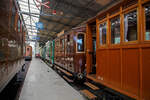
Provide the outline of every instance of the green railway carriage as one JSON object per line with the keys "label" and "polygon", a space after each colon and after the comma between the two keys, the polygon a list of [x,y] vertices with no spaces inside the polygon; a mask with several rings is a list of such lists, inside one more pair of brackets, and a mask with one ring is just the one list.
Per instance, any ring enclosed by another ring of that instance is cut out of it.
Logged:
{"label": "green railway carriage", "polygon": [[55,43],[54,39],[51,43],[51,49],[52,47],[51,52],[51,62],[54,66],[54,57],[55,47]]}
{"label": "green railway carriage", "polygon": [[42,47],[40,47],[39,50],[40,54],[40,58],[42,58]]}
{"label": "green railway carriage", "polygon": [[45,45],[42,49],[42,59],[45,60],[46,56],[46,47]]}
{"label": "green railway carriage", "polygon": [[54,50],[55,42],[56,41],[48,41],[45,46],[46,48],[46,53],[45,51],[46,55],[45,53],[46,57],[45,60],[46,60],[52,64],[54,64],[54,52],[55,48]]}
{"label": "green railway carriage", "polygon": [[49,62],[50,64],[54,65],[54,59],[55,45],[55,41],[54,40],[52,41],[48,41],[45,45],[45,46],[40,48],[40,55],[41,59],[42,59]]}

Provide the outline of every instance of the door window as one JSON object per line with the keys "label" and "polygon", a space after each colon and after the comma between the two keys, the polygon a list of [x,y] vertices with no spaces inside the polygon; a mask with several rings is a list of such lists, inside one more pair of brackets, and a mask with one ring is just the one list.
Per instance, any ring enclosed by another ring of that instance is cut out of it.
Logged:
{"label": "door window", "polygon": [[120,42],[120,17],[115,18],[111,19],[111,43],[114,44],[119,44]]}
{"label": "door window", "polygon": [[145,9],[145,26],[146,24],[145,29],[146,27],[145,32],[145,40],[150,40],[150,2],[147,6],[146,4],[144,11]]}
{"label": "door window", "polygon": [[77,51],[79,52],[83,52],[84,50],[84,34],[78,34],[77,39]]}
{"label": "door window", "polygon": [[102,24],[100,24],[99,29],[99,35],[100,41],[100,45],[105,45],[106,43],[106,38],[107,30],[107,26],[106,22]]}
{"label": "door window", "polygon": [[130,41],[134,41],[137,40],[137,11],[136,10],[131,12],[130,12],[124,15],[124,41],[126,42]]}

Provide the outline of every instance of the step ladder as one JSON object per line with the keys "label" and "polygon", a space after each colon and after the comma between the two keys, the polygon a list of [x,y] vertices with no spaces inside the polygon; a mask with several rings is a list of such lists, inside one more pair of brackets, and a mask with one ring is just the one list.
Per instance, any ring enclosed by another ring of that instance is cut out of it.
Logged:
{"label": "step ladder", "polygon": [[72,74],[61,68],[57,66],[56,68],[62,72],[69,76],[74,76]]}
{"label": "step ladder", "polygon": [[99,88],[91,83],[87,82],[84,83],[84,84],[93,90],[99,90]]}
{"label": "step ladder", "polygon": [[68,77],[64,75],[63,78],[70,83],[73,83],[73,80],[69,79]]}
{"label": "step ladder", "polygon": [[97,96],[96,96],[92,93],[89,91],[85,89],[86,90],[81,90],[80,92],[90,100],[96,100],[97,98]]}

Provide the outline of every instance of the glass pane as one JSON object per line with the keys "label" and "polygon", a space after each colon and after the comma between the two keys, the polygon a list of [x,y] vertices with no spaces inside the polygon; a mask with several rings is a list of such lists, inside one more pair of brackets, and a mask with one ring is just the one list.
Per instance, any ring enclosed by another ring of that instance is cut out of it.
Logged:
{"label": "glass pane", "polygon": [[106,44],[106,36],[107,32],[106,34],[107,30],[107,26],[106,22],[102,24],[100,24],[99,30],[100,34],[99,32],[100,36],[100,43],[101,45]]}
{"label": "glass pane", "polygon": [[149,4],[145,6],[145,17],[146,21],[145,19],[146,23],[145,21],[146,25],[146,29],[145,38],[146,40],[150,40],[150,4]]}
{"label": "glass pane", "polygon": [[[6,37],[0,34],[0,62],[5,61],[7,57],[8,51],[7,47],[8,43],[7,38],[9,37]],[[8,34],[7,33],[7,35],[8,35]]]}
{"label": "glass pane", "polygon": [[16,10],[16,8],[14,3],[13,1],[12,10],[11,23],[11,27],[14,28],[15,22]]}
{"label": "glass pane", "polygon": [[78,35],[77,44],[77,49],[79,52],[84,51],[84,34],[80,34]]}
{"label": "glass pane", "polygon": [[62,49],[64,52],[64,38],[62,41]]}
{"label": "glass pane", "polygon": [[20,19],[18,19],[18,32],[20,32],[20,23],[21,25]]}
{"label": "glass pane", "polygon": [[120,43],[120,17],[118,17],[111,20],[111,42],[112,44],[116,44]]}
{"label": "glass pane", "polygon": [[129,13],[124,15],[124,38],[125,42],[132,41],[138,40],[137,39],[137,11],[133,11]]}

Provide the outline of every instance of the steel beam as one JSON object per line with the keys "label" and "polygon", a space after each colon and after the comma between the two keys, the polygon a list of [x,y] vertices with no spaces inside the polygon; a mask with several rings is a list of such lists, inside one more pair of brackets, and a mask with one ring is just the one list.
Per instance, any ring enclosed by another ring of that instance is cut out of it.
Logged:
{"label": "steel beam", "polygon": [[[30,6],[30,0],[28,0],[28,5],[29,13],[31,13]],[[31,29],[32,31],[32,26],[31,15],[30,16],[29,14],[30,18]]]}
{"label": "steel beam", "polygon": [[41,18],[48,21],[48,22],[52,22],[64,25],[65,26],[72,27],[72,25],[70,24],[63,23],[59,21],[52,20],[49,18],[45,18],[41,16]]}
{"label": "steel beam", "polygon": [[[27,4],[29,3],[22,0],[18,0],[16,1],[22,2],[26,4]],[[35,5],[32,3],[30,3],[30,5]]]}
{"label": "steel beam", "polygon": [[[39,17],[50,22],[58,23],[64,25],[64,26],[72,27],[72,25],[66,24],[59,21],[55,21],[50,19],[51,19],[45,18],[43,16]],[[25,14],[33,17],[39,18],[38,16],[35,16],[35,15],[43,15],[43,14],[38,14],[38,13],[29,13],[29,12],[22,12],[20,11],[19,13]],[[45,14],[44,15],[45,15]],[[50,15],[51,16],[51,15]],[[52,15],[53,16],[53,15]],[[58,16],[57,16],[58,17]],[[63,18],[63,17],[62,18]]]}
{"label": "steel beam", "polygon": [[[21,14],[25,14],[25,15],[32,15],[34,17],[40,18],[38,16],[35,16],[35,15],[46,16],[46,17],[58,17],[58,18],[62,18],[63,17],[63,18],[67,18],[67,19],[74,18],[74,19],[83,19],[83,18],[75,18],[75,17],[69,17],[69,16],[57,16],[57,15],[52,15],[52,14],[45,14],[45,13],[41,13],[39,14],[39,13],[29,13],[29,12],[19,11],[19,13],[21,13]],[[34,15],[34,16],[33,15]]]}
{"label": "steel beam", "polygon": [[26,24],[24,25],[29,26],[35,27],[37,26]]}
{"label": "steel beam", "polygon": [[[65,0],[55,0],[57,3],[58,1],[61,7],[63,4],[64,8],[66,5],[68,8],[72,8],[73,10],[85,12],[86,14],[86,12],[89,13],[93,14],[97,13],[97,12],[85,6],[74,5],[74,4],[69,2]],[[65,10],[69,10],[71,9],[67,9]],[[72,0],[75,2],[77,1]]]}

